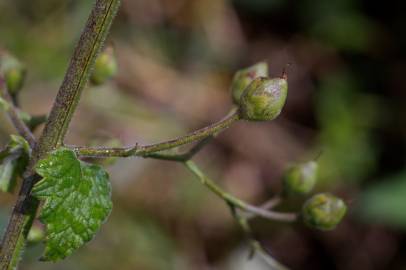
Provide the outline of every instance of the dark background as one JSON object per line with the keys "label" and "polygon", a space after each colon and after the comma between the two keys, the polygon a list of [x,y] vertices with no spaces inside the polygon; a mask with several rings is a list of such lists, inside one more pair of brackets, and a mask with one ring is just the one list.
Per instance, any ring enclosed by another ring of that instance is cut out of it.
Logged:
{"label": "dark background", "polygon": [[[220,135],[197,156],[196,160],[207,173],[230,192],[251,203],[259,204],[281,190],[281,174],[290,162],[309,160],[319,155],[320,174],[316,191],[329,191],[344,198],[349,207],[349,214],[334,232],[316,232],[299,223],[294,225],[257,219],[252,222],[256,236],[276,259],[293,269],[406,269],[406,187],[406,88],[406,32],[406,6],[403,1],[311,0],[296,1],[274,0],[124,0],[108,41],[116,48],[120,71],[115,80],[101,87],[86,89],[66,140],[72,144],[95,145],[116,144],[115,138],[125,145],[161,141],[211,123],[222,117],[232,107],[229,91],[230,82],[234,71],[263,60],[269,64],[271,76],[279,76],[287,63],[293,63],[289,68],[289,94],[286,107],[278,119],[269,123],[239,123]],[[268,269],[258,257],[248,262],[248,248],[243,236],[223,203],[203,187],[181,166],[168,162],[130,158],[117,161],[108,167],[113,185],[114,209],[108,221],[93,241],[62,262],[54,264],[37,262],[43,248],[42,244],[27,246],[21,269],[259,269]],[[93,1],[23,0],[0,0],[0,45],[21,59],[28,67],[28,78],[21,97],[22,107],[32,114],[47,113],[62,79],[75,43],[90,11]],[[0,194],[0,220],[4,227],[15,199],[12,195]],[[14,130],[2,115],[0,129],[0,139],[3,145]],[[280,210],[299,210],[303,200],[299,199],[284,203]]]}

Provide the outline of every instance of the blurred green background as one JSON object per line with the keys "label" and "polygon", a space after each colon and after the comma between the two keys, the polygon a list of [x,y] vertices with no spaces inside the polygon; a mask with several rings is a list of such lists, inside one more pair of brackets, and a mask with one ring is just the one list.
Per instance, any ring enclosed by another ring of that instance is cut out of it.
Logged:
{"label": "blurred green background", "polygon": [[[280,178],[284,168],[291,162],[313,159],[320,153],[320,177],[316,191],[330,191],[343,197],[349,206],[349,213],[344,222],[333,232],[317,232],[306,228],[301,224],[290,225],[256,219],[253,223],[256,236],[275,258],[293,269],[406,269],[406,75],[406,30],[405,1],[388,2],[359,0],[124,0],[108,41],[116,48],[120,72],[115,80],[101,87],[86,89],[70,129],[67,143],[81,145],[110,144],[115,137],[125,145],[158,142],[206,125],[221,118],[231,107],[229,87],[232,76],[236,70],[262,60],[268,62],[272,76],[279,76],[287,63],[293,63],[288,71],[290,88],[287,104],[281,116],[271,123],[239,123],[218,137],[195,158],[206,172],[232,193],[254,204],[259,204],[281,190]],[[192,175],[175,163],[130,158],[119,160],[108,168],[113,186],[114,209],[109,219],[93,241],[62,262],[56,263],[40,263],[38,259],[43,249],[42,243],[27,247],[21,269],[129,269],[149,270],[216,269],[255,270],[268,269],[259,258],[249,260],[247,243],[224,203],[195,181]],[[28,76],[21,98],[22,108],[33,114],[47,113],[61,82],[74,46],[94,1],[90,0],[0,0],[0,45],[19,57],[28,66]],[[0,193],[0,223],[4,229],[16,196]],[[13,129],[2,113],[0,120],[0,142],[4,145]],[[281,209],[300,209],[301,200],[286,203]]]}

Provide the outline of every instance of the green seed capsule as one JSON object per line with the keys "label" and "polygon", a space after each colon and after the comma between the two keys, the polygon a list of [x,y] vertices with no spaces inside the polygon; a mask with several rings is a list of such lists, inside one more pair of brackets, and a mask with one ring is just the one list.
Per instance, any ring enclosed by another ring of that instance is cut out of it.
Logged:
{"label": "green seed capsule", "polygon": [[288,168],[285,172],[283,177],[284,191],[286,194],[293,195],[297,194],[300,195],[304,195],[310,193],[313,189],[316,183],[317,177],[317,170],[318,164],[314,161],[296,164]]}
{"label": "green seed capsule", "polygon": [[266,77],[258,77],[252,81],[244,91],[241,97],[241,103],[240,107],[241,111],[241,115],[243,119],[253,121],[266,121],[275,119],[280,113],[286,102],[288,86],[286,78],[275,78],[271,79]]}
{"label": "green seed capsule", "polygon": [[264,77],[268,76],[268,67],[267,63],[263,62],[259,62],[259,63],[247,68],[239,70],[240,71],[236,72],[233,78],[231,85],[231,91],[234,103],[238,105],[240,104],[240,99],[242,94],[246,88],[255,78],[260,77]]}
{"label": "green seed capsule", "polygon": [[118,69],[116,59],[114,53],[114,51],[112,47],[108,47],[102,52],[100,54],[96,60],[93,72],[91,76],[91,82],[95,85],[99,85],[103,84],[110,79],[116,75]]}
{"label": "green seed capsule", "polygon": [[9,91],[12,95],[17,93],[22,87],[25,79],[26,71],[25,67],[20,61],[10,54],[6,52],[2,52],[4,53],[0,53],[0,74],[4,77],[7,87]]}
{"label": "green seed capsule", "polygon": [[314,196],[306,201],[303,207],[302,212],[302,216],[305,224],[312,228],[323,230],[331,230],[335,228],[340,222],[346,213],[347,208],[344,202],[339,198],[331,194],[327,193],[321,193]]}

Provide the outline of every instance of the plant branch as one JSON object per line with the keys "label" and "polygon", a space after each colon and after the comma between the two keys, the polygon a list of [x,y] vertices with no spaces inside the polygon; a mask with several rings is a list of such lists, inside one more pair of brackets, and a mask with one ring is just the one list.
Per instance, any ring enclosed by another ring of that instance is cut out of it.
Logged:
{"label": "plant branch", "polygon": [[145,158],[150,158],[162,160],[173,161],[181,162],[185,162],[189,160],[195,155],[208,143],[215,137],[213,136],[209,136],[196,143],[194,146],[184,153],[166,153],[160,152],[150,153],[143,156]]}
{"label": "plant branch", "polygon": [[287,270],[288,268],[283,265],[273,258],[265,249],[259,241],[254,238],[252,230],[250,225],[246,217],[242,216],[238,211],[235,206],[229,204],[230,209],[234,218],[244,233],[250,245],[252,250],[250,254],[250,258],[256,254],[260,255],[268,265],[269,265],[270,269],[277,270]]}
{"label": "plant branch", "polygon": [[[226,129],[240,119],[239,112],[237,111],[219,121],[213,124],[185,135],[178,137],[174,139],[154,144],[146,145],[137,145],[129,147],[119,148],[104,148],[106,147],[96,148],[76,146],[71,147],[79,156],[84,157],[104,158],[109,157],[129,157],[131,156],[154,157],[150,154],[166,150],[197,141],[216,134]],[[166,158],[170,160],[172,158]],[[198,149],[194,151],[201,150]]]}
{"label": "plant branch", "polygon": [[[275,195],[275,196],[259,206],[259,208],[266,210],[272,209],[281,203],[282,199],[283,198],[279,195]],[[256,215],[252,213],[247,213],[245,216],[245,218],[250,219],[254,218]]]}
{"label": "plant branch", "polygon": [[293,213],[282,213],[268,210],[257,207],[249,204],[241,200],[226,192],[221,188],[213,181],[204,174],[198,167],[194,162],[190,160],[184,163],[187,168],[199,179],[201,183],[207,187],[214,193],[225,201],[229,204],[235,207],[244,211],[267,219],[288,222],[293,222],[297,220],[297,215]]}
{"label": "plant branch", "polygon": [[62,144],[65,135],[69,124],[79,101],[81,93],[88,79],[98,53],[103,45],[113,20],[121,1],[119,0],[97,0],[93,8],[73,55],[64,80],[59,90],[43,132],[36,146],[33,151],[29,165],[26,171],[23,183],[5,233],[2,241],[2,245],[0,253],[0,269],[13,269],[20,257],[21,250],[24,245],[25,240],[34,218],[39,204],[37,200],[30,196],[31,189],[38,179],[34,169],[37,162],[41,159],[49,152]]}
{"label": "plant branch", "polygon": [[8,89],[3,77],[0,76],[0,95],[2,99],[6,102],[5,107],[7,113],[11,121],[18,132],[29,144],[31,148],[35,148],[36,140],[34,136],[31,131],[21,118],[19,109],[15,106],[11,96],[9,93]]}

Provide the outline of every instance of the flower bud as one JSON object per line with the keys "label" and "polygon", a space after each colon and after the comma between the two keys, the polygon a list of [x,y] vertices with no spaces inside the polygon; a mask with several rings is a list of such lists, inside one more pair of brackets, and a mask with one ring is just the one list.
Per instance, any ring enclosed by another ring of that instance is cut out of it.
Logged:
{"label": "flower bud", "polygon": [[263,76],[264,77],[268,76],[268,67],[267,63],[263,62],[260,62],[250,67],[237,71],[234,76],[231,85],[231,90],[234,103],[238,105],[240,104],[240,99],[242,94],[246,88],[255,78]]}
{"label": "flower bud", "polygon": [[317,170],[318,164],[314,161],[296,164],[288,168],[284,173],[283,179],[284,191],[287,194],[292,195],[296,194],[300,195],[304,195],[310,193],[313,189],[316,183],[317,177]]}
{"label": "flower bud", "polygon": [[280,113],[284,105],[286,100],[288,87],[286,78],[275,78],[271,79],[266,77],[258,77],[252,81],[244,91],[241,97],[240,103],[241,115],[243,119],[253,121],[263,121],[275,119]]}
{"label": "flower bud", "polygon": [[100,85],[104,83],[116,75],[118,69],[113,47],[107,47],[97,58],[95,63],[93,72],[91,76],[91,82],[95,85]]}
{"label": "flower bud", "polygon": [[327,193],[321,193],[315,195],[311,198],[306,201],[303,207],[302,212],[302,216],[305,224],[312,228],[315,228],[321,230],[331,230],[335,228],[340,222],[346,213],[347,208],[345,203],[339,198],[331,194]]}
{"label": "flower bud", "polygon": [[27,241],[31,243],[37,243],[43,240],[45,236],[45,233],[43,228],[39,226],[33,225],[30,230],[27,237]]}
{"label": "flower bud", "polygon": [[26,70],[24,66],[20,61],[10,54],[6,52],[0,52],[0,74],[4,77],[7,87],[9,91],[12,95],[16,94],[22,87],[25,79]]}

